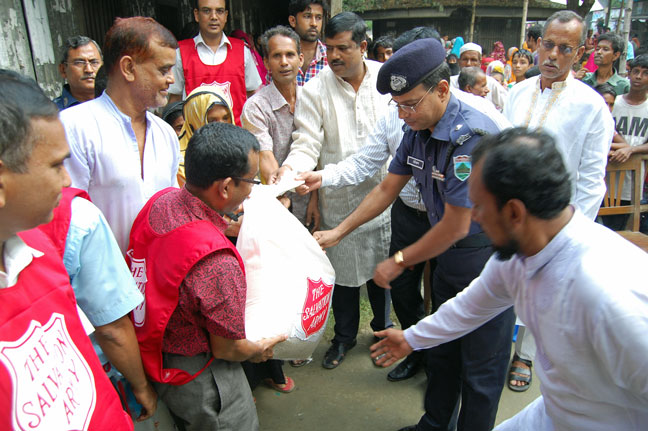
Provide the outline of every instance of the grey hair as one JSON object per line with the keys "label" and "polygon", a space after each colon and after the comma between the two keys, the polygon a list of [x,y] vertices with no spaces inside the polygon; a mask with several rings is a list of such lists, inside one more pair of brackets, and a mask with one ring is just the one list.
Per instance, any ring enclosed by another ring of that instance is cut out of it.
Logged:
{"label": "grey hair", "polygon": [[584,22],[583,18],[575,12],[568,10],[561,10],[551,15],[547,20],[544,25],[542,34],[543,40],[549,26],[553,21],[557,20],[561,23],[566,23],[570,22],[574,20],[578,21],[581,25],[582,29],[579,46],[583,46],[587,37],[587,31],[588,29]]}
{"label": "grey hair", "polygon": [[297,53],[300,54],[301,50],[300,37],[295,31],[290,28],[286,26],[280,25],[271,28],[264,32],[261,37],[261,44],[264,58],[268,58],[269,53],[268,48],[269,40],[273,37],[279,35],[287,37],[293,40],[296,45]]}
{"label": "grey hair", "polygon": [[82,35],[76,35],[78,36],[73,36],[67,39],[64,44],[61,59],[61,65],[67,62],[69,55],[69,50],[74,49],[93,43],[99,52],[100,56],[102,56],[102,52],[97,42],[90,38]]}

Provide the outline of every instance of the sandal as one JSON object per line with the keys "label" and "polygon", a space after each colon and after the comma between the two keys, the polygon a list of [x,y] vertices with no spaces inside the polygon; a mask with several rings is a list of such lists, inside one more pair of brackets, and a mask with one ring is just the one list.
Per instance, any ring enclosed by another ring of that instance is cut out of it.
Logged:
{"label": "sandal", "polygon": [[[516,354],[515,354],[512,360],[508,375],[507,385],[510,390],[517,392],[523,392],[529,389],[532,381],[532,361],[528,360],[522,359]],[[517,361],[525,364],[530,368],[524,368],[513,366],[513,363]],[[511,381],[523,382],[524,384],[520,386],[514,385],[511,384]]]}
{"label": "sandal", "polygon": [[310,357],[310,358],[302,360],[290,360],[289,362],[290,366],[297,368],[300,367],[304,366],[312,362],[312,357]]}
{"label": "sandal", "polygon": [[340,365],[340,363],[345,359],[346,353],[356,345],[358,341],[354,340],[350,344],[334,342],[333,343],[326,353],[322,363],[322,366],[327,369],[333,369]]}
{"label": "sandal", "polygon": [[268,378],[263,380],[265,384],[276,391],[284,393],[288,393],[292,392],[295,388],[295,383],[293,379],[285,375],[285,384],[279,384],[275,383],[272,379]]}

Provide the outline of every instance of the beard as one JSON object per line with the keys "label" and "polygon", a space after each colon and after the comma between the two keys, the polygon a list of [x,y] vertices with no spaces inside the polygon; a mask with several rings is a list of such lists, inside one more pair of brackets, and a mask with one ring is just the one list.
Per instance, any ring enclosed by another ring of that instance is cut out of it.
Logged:
{"label": "beard", "polygon": [[493,251],[494,249],[496,259],[502,261],[506,261],[510,260],[513,256],[519,252],[519,243],[514,239],[510,239],[506,244],[502,245],[493,245]]}

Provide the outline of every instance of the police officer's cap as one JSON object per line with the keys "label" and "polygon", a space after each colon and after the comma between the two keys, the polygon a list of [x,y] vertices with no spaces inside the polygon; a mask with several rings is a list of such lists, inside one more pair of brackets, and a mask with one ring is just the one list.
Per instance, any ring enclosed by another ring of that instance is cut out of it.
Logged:
{"label": "police officer's cap", "polygon": [[377,80],[377,90],[382,94],[390,93],[396,96],[404,94],[410,91],[424,80],[440,65],[445,61],[445,56],[446,52],[439,40],[431,38],[417,40],[406,45],[400,49],[390,57],[388,61],[384,63],[379,72]]}

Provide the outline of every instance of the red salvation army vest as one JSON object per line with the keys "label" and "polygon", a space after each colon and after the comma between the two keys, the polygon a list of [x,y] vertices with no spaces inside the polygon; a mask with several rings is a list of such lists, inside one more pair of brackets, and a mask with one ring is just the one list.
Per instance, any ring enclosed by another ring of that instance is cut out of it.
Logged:
{"label": "red salvation army vest", "polygon": [[16,285],[0,290],[0,372],[0,429],[7,430],[133,430],[133,423],[122,407],[117,394],[105,374],[79,318],[75,297],[62,261],[51,242],[38,228],[18,234],[26,244],[44,253],[21,272]]}
{"label": "red salvation army vest", "polygon": [[90,201],[89,195],[83,190],[70,187],[63,189],[60,204],[53,210],[53,218],[51,222],[37,227],[46,234],[54,244],[61,257],[64,256],[66,240],[71,220],[71,206],[72,200],[76,197],[81,197]]}
{"label": "red salvation army vest", "polygon": [[225,61],[218,65],[206,65],[200,59],[193,39],[186,39],[178,42],[182,60],[185,83],[185,91],[187,95],[202,84],[220,86],[226,96],[226,100],[230,105],[234,114],[236,125],[241,126],[240,118],[247,96],[245,81],[244,50],[244,42],[234,38],[227,38],[231,45],[227,45],[227,56]]}
{"label": "red salvation army vest", "polygon": [[[141,210],[134,222],[131,232],[127,256],[127,260],[136,283],[145,298],[144,302],[133,311],[132,316],[145,370],[151,379],[158,382],[176,385],[182,385],[194,379],[210,364],[213,358],[200,370],[192,375],[180,369],[163,368],[162,357],[163,338],[167,324],[178,303],[179,287],[191,268],[204,257],[217,250],[230,249],[234,254],[244,272],[242,259],[233,245],[217,227],[207,220],[196,220],[181,226],[163,235],[156,233],[149,224],[149,217],[151,210],[159,198],[169,193],[179,194],[182,190],[175,188],[167,188],[154,195]],[[166,204],[160,201],[159,205]]]}

